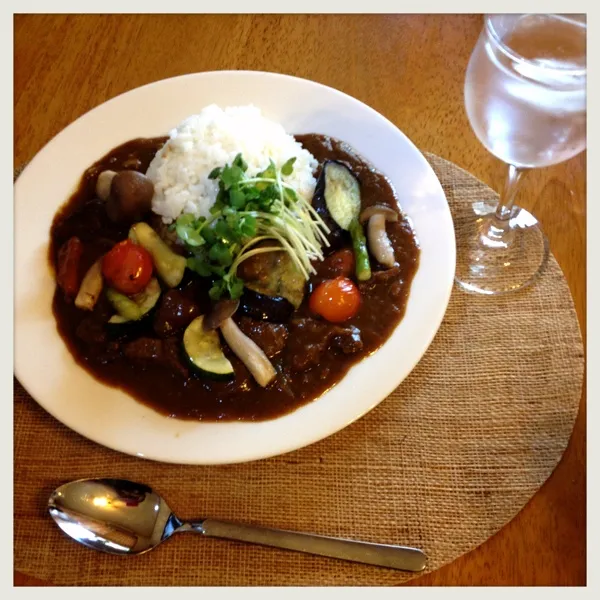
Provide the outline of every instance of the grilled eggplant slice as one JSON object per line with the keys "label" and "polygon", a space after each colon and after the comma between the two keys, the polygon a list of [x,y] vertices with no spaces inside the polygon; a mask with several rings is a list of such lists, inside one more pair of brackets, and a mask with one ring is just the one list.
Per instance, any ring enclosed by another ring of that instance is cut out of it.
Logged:
{"label": "grilled eggplant slice", "polygon": [[338,247],[344,239],[345,232],[349,232],[352,242],[356,261],[356,276],[359,281],[368,280],[371,276],[370,262],[365,239],[364,231],[359,219],[361,208],[360,185],[357,179],[347,166],[337,161],[325,161],[316,188],[313,204],[315,208],[332,231],[329,237],[332,247]]}
{"label": "grilled eggplant slice", "polygon": [[255,319],[276,322],[285,322],[294,310],[301,306],[306,290],[306,281],[287,252],[283,251],[259,254],[251,257],[240,265],[238,274],[244,281],[245,288],[241,300],[239,312]]}
{"label": "grilled eggplant slice", "polygon": [[294,306],[287,300],[280,296],[271,296],[257,292],[249,288],[245,288],[240,301],[239,312],[255,320],[267,321],[277,323],[284,323],[288,321],[294,310]]}

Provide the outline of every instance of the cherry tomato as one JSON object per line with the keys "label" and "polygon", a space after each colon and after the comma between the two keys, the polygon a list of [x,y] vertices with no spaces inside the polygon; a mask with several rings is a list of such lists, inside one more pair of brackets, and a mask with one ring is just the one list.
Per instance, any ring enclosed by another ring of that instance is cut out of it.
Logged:
{"label": "cherry tomato", "polygon": [[142,291],[151,279],[153,270],[152,258],[148,251],[127,239],[115,245],[105,256],[102,263],[102,274],[113,288],[126,295],[133,295]]}
{"label": "cherry tomato", "polygon": [[309,306],[310,310],[331,322],[338,323],[345,321],[354,316],[358,312],[361,300],[359,291],[356,285],[350,279],[340,276],[334,279],[324,281],[318,285],[311,295],[309,302]]}

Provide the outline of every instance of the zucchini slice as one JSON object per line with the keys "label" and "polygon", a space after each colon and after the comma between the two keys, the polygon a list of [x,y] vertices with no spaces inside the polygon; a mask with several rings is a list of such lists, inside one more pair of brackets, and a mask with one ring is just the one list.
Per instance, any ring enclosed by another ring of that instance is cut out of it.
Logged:
{"label": "zucchini slice", "polygon": [[223,380],[231,380],[236,376],[232,364],[225,356],[222,350],[219,335],[216,330],[205,331],[203,325],[204,316],[199,316],[190,323],[184,332],[183,341],[183,349],[189,365],[200,375],[214,379]]}
{"label": "zucchini slice", "polygon": [[126,323],[130,323],[133,322],[129,319],[127,319],[127,318],[117,314],[118,315],[114,315],[109,319],[108,323],[111,325],[121,325]]}
{"label": "zucchini slice", "polygon": [[106,289],[107,298],[118,313],[109,319],[108,323],[118,325],[139,320],[146,316],[156,305],[161,294],[161,289],[157,279],[153,277],[143,291],[130,298],[124,295],[111,288]]}
{"label": "zucchini slice", "polygon": [[112,288],[108,288],[106,291],[106,296],[110,303],[120,316],[129,321],[134,321],[139,319],[142,315],[140,308],[132,299],[118,292]]}
{"label": "zucchini slice", "polygon": [[145,222],[138,222],[131,227],[129,233],[129,238],[135,243],[141,246],[150,253],[157,273],[167,286],[171,287],[175,287],[179,285],[183,278],[186,265],[186,258],[173,252],[161,238],[156,231]]}

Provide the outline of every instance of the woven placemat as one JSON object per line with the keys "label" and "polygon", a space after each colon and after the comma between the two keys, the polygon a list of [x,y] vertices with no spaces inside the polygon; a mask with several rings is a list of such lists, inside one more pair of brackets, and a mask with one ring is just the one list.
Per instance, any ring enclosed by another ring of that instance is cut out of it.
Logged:
{"label": "woven placemat", "polygon": [[[137,557],[115,557],[88,550],[66,539],[46,513],[46,500],[55,486],[73,479],[97,476],[121,477],[147,483],[164,495],[175,512],[185,518],[208,516],[334,536],[418,546],[430,556],[427,571],[434,570],[483,543],[516,515],[550,475],[563,454],[571,434],[580,401],[583,371],[583,350],[577,319],[567,284],[553,256],[543,276],[533,288],[505,298],[478,297],[454,290],[445,319],[430,349],[409,377],[378,407],[346,429],[314,445],[283,456],[240,465],[203,467],[159,464],[117,453],[84,439],[49,416],[15,381],[14,415],[14,569],[60,585],[267,585],[395,585],[407,580],[412,574],[286,551],[189,535],[172,539],[153,552]],[[435,155],[426,155],[443,185],[456,221],[475,200],[495,200],[495,193],[468,173]]]}

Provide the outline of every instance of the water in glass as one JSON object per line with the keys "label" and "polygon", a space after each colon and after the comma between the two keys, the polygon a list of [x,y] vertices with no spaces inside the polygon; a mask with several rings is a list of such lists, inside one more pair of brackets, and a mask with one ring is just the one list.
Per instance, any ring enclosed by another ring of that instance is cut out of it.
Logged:
{"label": "water in glass", "polygon": [[503,161],[518,167],[543,167],[559,163],[576,155],[585,148],[586,113],[585,60],[586,29],[579,20],[551,15],[500,15],[488,21],[467,68],[465,87],[465,98],[467,114],[476,135],[488,150]]}

